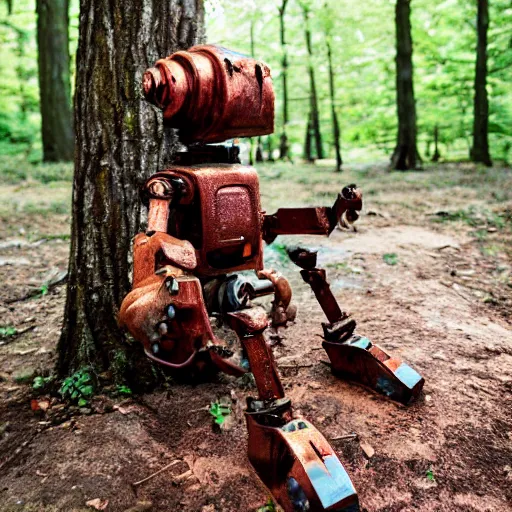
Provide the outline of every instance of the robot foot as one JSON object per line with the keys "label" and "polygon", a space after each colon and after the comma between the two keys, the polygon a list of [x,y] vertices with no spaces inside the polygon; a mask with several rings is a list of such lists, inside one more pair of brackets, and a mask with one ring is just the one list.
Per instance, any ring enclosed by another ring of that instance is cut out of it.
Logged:
{"label": "robot foot", "polygon": [[315,427],[305,419],[292,417],[290,399],[284,398],[268,402],[260,401],[250,401],[246,413],[249,441],[248,452],[250,461],[260,478],[272,494],[276,502],[287,512],[318,512],[322,511],[359,512],[358,496],[346,471],[329,443]]}
{"label": "robot foot", "polygon": [[[419,396],[424,384],[424,379],[412,368],[398,359],[390,356],[382,349],[376,345],[372,344],[368,338],[354,335],[350,331],[350,337],[342,336],[339,341],[333,341],[332,336],[328,337],[328,327],[324,327],[326,338],[322,345],[330,359],[333,374],[359,383],[380,393],[393,400],[406,405]],[[331,333],[337,330],[332,328]]]}

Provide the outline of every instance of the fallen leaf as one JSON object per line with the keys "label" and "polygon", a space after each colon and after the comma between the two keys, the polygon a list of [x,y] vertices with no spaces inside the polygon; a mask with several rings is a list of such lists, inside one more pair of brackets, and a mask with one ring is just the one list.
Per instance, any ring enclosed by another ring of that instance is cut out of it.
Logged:
{"label": "fallen leaf", "polygon": [[31,407],[32,411],[37,411],[42,410],[40,411],[46,412],[50,406],[50,404],[49,400],[42,400],[32,399],[31,402]]}

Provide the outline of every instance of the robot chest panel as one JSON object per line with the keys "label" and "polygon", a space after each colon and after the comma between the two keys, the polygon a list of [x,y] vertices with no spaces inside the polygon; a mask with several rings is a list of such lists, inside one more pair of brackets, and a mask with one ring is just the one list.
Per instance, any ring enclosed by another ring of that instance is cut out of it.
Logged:
{"label": "robot chest panel", "polygon": [[221,274],[237,270],[262,268],[262,253],[261,212],[258,177],[254,169],[236,165],[230,166],[213,166],[196,171],[194,178],[196,189],[194,204],[197,217],[196,246],[200,253],[200,261],[196,274],[208,276]]}

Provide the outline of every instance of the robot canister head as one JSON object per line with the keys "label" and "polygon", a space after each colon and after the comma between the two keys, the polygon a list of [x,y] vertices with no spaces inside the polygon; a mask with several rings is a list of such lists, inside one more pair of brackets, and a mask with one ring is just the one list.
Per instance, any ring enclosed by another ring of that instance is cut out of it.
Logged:
{"label": "robot canister head", "polygon": [[205,45],[192,47],[187,51],[177,52],[166,58],[160,60],[144,73],[143,86],[146,99],[163,110],[165,123],[180,130],[180,138],[185,143],[199,142],[204,143],[221,142],[232,138],[257,136],[272,133],[274,126],[274,94],[270,72],[267,65],[254,59],[218,46]]}

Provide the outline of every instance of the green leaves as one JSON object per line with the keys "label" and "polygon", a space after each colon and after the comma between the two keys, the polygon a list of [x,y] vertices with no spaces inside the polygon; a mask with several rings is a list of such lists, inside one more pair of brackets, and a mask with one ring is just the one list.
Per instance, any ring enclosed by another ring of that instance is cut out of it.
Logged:
{"label": "green leaves", "polygon": [[276,512],[276,508],[273,499],[269,497],[269,498],[265,504],[257,509],[256,512]]}
{"label": "green leaves", "polygon": [[392,266],[397,265],[398,261],[398,255],[395,253],[385,253],[387,254],[383,254],[383,261],[387,264]]}
{"label": "green leaves", "polygon": [[8,338],[16,335],[17,334],[17,330],[15,327],[11,326],[1,326],[0,329],[0,339]]}
{"label": "green leaves", "polygon": [[89,368],[84,368],[79,370],[69,377],[63,380],[59,392],[62,396],[64,398],[76,403],[82,407],[88,404],[88,400],[94,395],[94,389],[92,377]]}
{"label": "green leaves", "polygon": [[222,404],[218,402],[212,402],[210,407],[209,412],[214,418],[214,422],[219,425],[223,424],[227,416],[231,415],[231,406]]}

